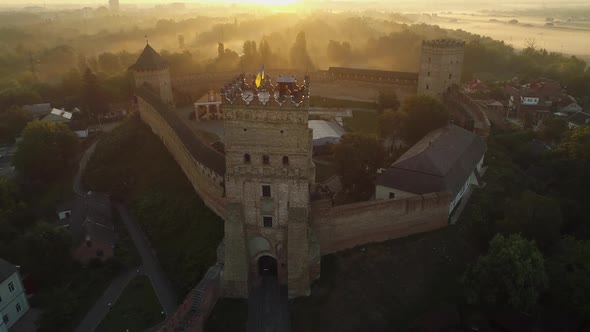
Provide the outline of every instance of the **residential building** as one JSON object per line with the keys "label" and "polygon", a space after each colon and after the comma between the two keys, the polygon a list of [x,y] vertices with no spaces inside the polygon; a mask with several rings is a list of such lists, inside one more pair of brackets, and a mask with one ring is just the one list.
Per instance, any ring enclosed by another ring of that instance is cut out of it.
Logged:
{"label": "residential building", "polygon": [[19,272],[18,267],[0,258],[0,332],[4,332],[11,328],[30,308]]}
{"label": "residential building", "polygon": [[566,95],[559,99],[557,103],[557,111],[562,113],[566,113],[573,114],[582,111],[583,109],[577,102],[575,98],[569,95]]}
{"label": "residential building", "polygon": [[29,111],[32,115],[34,119],[38,119],[42,118],[47,115],[52,111],[52,108],[50,103],[42,103],[40,104],[24,105],[23,108],[24,110]]}
{"label": "residential building", "polygon": [[62,109],[59,109],[53,108],[50,113],[41,119],[42,122],[46,122],[63,123],[67,124],[71,122],[72,117],[72,113],[66,111]]}
{"label": "residential building", "polygon": [[59,226],[67,228],[71,233],[75,243],[73,255],[79,261],[86,263],[91,259],[96,258],[105,260],[113,256],[113,247],[115,239],[114,227],[112,221],[112,209],[109,195],[101,193],[89,192],[84,196],[61,205],[56,210],[59,219],[57,222]]}
{"label": "residential building", "polygon": [[590,125],[590,114],[580,111],[566,118],[566,122],[568,123],[568,128],[571,129],[577,128],[577,127]]}
{"label": "residential building", "polygon": [[486,149],[486,145],[482,138],[471,132],[452,124],[431,132],[413,146],[376,179],[376,199],[402,199],[414,196],[437,192],[450,192],[452,198],[449,208],[449,215],[471,185],[478,185],[482,184],[480,176]]}

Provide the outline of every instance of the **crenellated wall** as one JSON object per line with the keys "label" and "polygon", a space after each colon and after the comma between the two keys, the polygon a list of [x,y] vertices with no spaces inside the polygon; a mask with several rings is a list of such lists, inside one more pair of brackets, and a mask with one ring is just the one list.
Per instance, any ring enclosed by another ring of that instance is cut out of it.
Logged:
{"label": "crenellated wall", "polygon": [[[225,208],[224,189],[223,185],[224,179],[224,175],[218,170],[212,170],[213,166],[206,166],[200,157],[204,156],[195,155],[198,151],[191,151],[187,142],[183,141],[178,134],[178,130],[173,129],[171,125],[171,121],[166,121],[160,112],[173,112],[175,109],[157,109],[160,105],[146,101],[150,97],[138,95],[139,110],[142,121],[147,124],[160,139],[180,166],[195,190],[203,200],[205,204],[221,218],[225,218]],[[185,138],[185,140],[189,139],[198,140],[196,136]],[[211,154],[216,153],[212,148],[210,153]],[[224,160],[223,154],[218,157]],[[168,116],[177,116],[172,113]],[[182,125],[179,122],[175,125]]]}
{"label": "crenellated wall", "polygon": [[451,197],[449,193],[432,193],[399,200],[379,200],[332,207],[324,201],[312,202],[312,228],[318,239],[322,256],[364,244],[389,240],[423,232],[430,231],[445,227],[448,223],[448,208]]}

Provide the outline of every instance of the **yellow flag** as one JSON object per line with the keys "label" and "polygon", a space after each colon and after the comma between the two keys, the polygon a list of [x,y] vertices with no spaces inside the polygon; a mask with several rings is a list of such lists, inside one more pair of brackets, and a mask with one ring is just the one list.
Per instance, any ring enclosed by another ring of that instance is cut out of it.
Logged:
{"label": "yellow flag", "polygon": [[256,88],[260,88],[262,81],[264,78],[265,74],[264,69],[264,64],[261,69],[257,75],[255,80]]}

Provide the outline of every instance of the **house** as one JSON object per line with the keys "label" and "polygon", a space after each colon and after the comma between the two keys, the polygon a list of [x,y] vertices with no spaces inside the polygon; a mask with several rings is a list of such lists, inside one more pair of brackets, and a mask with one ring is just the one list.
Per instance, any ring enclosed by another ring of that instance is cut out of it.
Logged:
{"label": "house", "polygon": [[0,322],[0,332],[7,332],[30,308],[23,285],[21,277],[19,272],[18,267],[0,258],[0,317],[2,318]]}
{"label": "house", "polygon": [[463,88],[465,92],[469,93],[473,93],[485,91],[489,89],[487,85],[478,79],[474,79],[474,80],[468,82],[463,85]]}
{"label": "house", "polygon": [[590,114],[580,111],[566,118],[567,123],[569,129],[573,129],[581,126],[590,125]]}
{"label": "house", "polygon": [[42,103],[40,104],[25,105],[24,104],[23,109],[31,113],[34,119],[38,119],[42,118],[47,115],[51,112],[52,108],[50,103]]}
{"label": "house", "polygon": [[323,120],[308,120],[308,126],[313,132],[313,147],[320,146],[330,143],[332,144],[336,144],[340,142],[340,138],[345,134],[345,130],[336,122],[327,121]]}
{"label": "house", "polygon": [[114,227],[112,221],[112,209],[109,195],[101,193],[89,192],[84,196],[61,205],[56,210],[58,217],[58,225],[68,229],[71,233],[75,243],[73,255],[76,259],[86,264],[90,259],[97,258],[101,260],[105,260],[113,256],[113,247],[115,239]]}
{"label": "house", "polygon": [[509,97],[506,118],[519,125],[523,126],[527,122],[533,126],[538,126],[545,118],[549,113],[552,102],[543,98],[541,95],[535,92],[531,92],[527,89],[520,90],[512,86],[508,86],[505,88],[505,92]]}
{"label": "house", "polygon": [[485,142],[478,135],[452,124],[432,131],[413,146],[376,179],[376,199],[400,199],[436,192],[449,192],[453,196],[449,208],[450,215],[457,204],[472,185],[478,185],[482,184],[480,176],[486,148]]}
{"label": "house", "polygon": [[566,113],[573,114],[582,111],[583,109],[577,102],[575,98],[569,95],[564,96],[558,100],[557,105],[557,111],[562,113]]}
{"label": "house", "polygon": [[63,123],[67,124],[71,121],[72,117],[72,113],[68,112],[64,111],[66,110],[59,109],[53,108],[50,113],[41,119],[42,122],[48,122]]}

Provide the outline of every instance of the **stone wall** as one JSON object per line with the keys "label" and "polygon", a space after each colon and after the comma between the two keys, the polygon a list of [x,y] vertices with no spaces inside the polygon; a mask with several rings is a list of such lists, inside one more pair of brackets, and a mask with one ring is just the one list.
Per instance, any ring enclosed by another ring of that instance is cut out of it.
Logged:
{"label": "stone wall", "polygon": [[163,332],[188,331],[199,332],[204,331],[204,325],[211,312],[215,305],[222,295],[221,277],[223,273],[223,265],[218,263],[208,269],[207,273],[199,283],[187,296],[184,301],[179,307],[172,317],[166,320],[163,327],[158,331]]}
{"label": "stone wall", "polygon": [[[145,123],[151,128],[155,135],[157,135],[180,166],[195,190],[209,208],[222,218],[225,218],[225,199],[223,198],[224,190],[222,185],[224,177],[209,168],[202,163],[197,156],[193,156],[186,146],[169,124],[159,113],[163,111],[174,112],[173,108],[159,111],[155,109],[161,105],[153,105],[140,96],[138,100],[141,119]],[[197,140],[196,135],[193,139]]]}
{"label": "stone wall", "polygon": [[401,200],[377,200],[333,207],[326,206],[325,202],[313,202],[312,207],[312,228],[319,241],[321,254],[325,255],[368,243],[384,241],[407,236],[418,233],[435,230],[444,227],[448,224],[448,209],[451,195],[447,193],[432,193]]}

